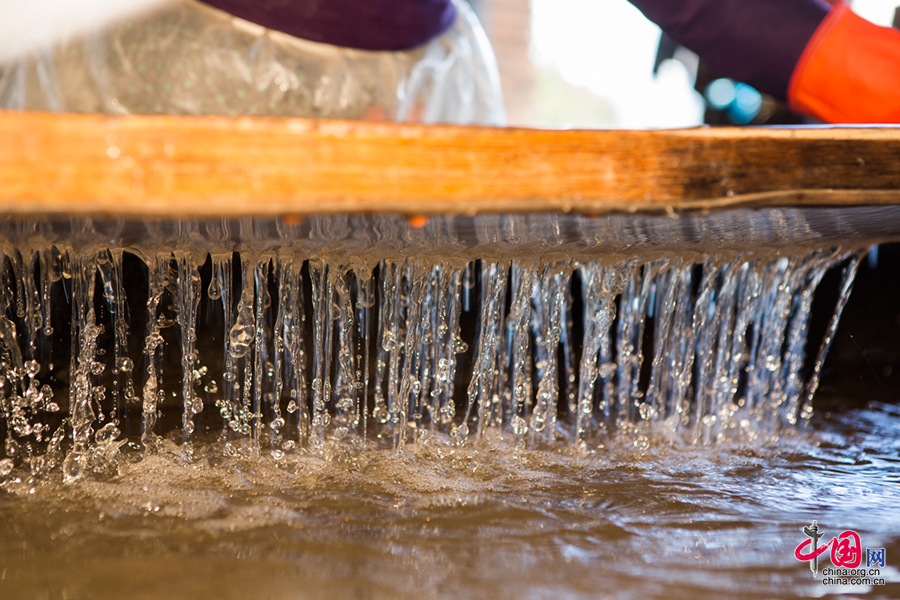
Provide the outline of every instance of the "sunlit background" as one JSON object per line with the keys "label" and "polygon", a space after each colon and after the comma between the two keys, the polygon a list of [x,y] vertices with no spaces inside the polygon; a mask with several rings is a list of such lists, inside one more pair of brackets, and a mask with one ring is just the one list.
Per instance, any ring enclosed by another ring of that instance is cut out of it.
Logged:
{"label": "sunlit background", "polygon": [[[551,127],[594,127],[653,128],[690,126],[702,123],[705,106],[701,95],[694,90],[697,62],[696,56],[686,51],[679,52],[675,59],[663,62],[654,75],[654,68],[661,31],[626,0],[471,0],[494,45],[500,67],[510,124]],[[857,13],[877,24],[891,25],[898,0],[856,0],[851,4]]]}

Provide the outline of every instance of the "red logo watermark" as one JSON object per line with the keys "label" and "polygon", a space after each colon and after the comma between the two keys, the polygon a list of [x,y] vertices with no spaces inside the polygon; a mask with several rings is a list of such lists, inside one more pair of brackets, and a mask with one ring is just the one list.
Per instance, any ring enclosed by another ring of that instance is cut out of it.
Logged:
{"label": "red logo watermark", "polygon": [[880,577],[880,568],[885,566],[885,548],[866,549],[866,568],[860,568],[863,558],[860,536],[854,530],[845,530],[824,544],[819,545],[819,541],[825,535],[819,528],[815,520],[811,525],[801,530],[808,537],[795,548],[794,555],[797,560],[809,562],[810,568],[815,575],[818,571],[818,558],[830,549],[830,557],[833,568],[823,569],[824,584],[875,585],[884,585],[884,579]]}

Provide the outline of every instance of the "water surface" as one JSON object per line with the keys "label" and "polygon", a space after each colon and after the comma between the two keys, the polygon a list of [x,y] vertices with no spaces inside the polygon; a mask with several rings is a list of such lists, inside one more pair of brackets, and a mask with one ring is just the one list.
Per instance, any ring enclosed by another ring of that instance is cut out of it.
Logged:
{"label": "water surface", "polygon": [[[241,441],[199,440],[192,464],[185,464],[179,443],[164,442],[157,455],[143,458],[129,450],[114,471],[64,485],[61,474],[30,483],[25,473],[13,472],[0,493],[0,594],[3,598],[132,599],[325,598],[692,598],[899,597],[900,585],[900,408],[879,404],[863,409],[817,414],[807,432],[765,435],[711,446],[672,443],[643,428],[609,437],[601,447],[587,453],[568,442],[526,449],[513,437],[488,429],[484,439],[456,446],[448,436],[434,434],[397,451],[344,443],[331,445],[322,457],[295,450],[279,460],[264,452],[258,457],[242,455]],[[823,586],[821,570],[830,566],[827,552],[820,560],[818,577],[792,555],[804,538],[800,528],[815,519],[828,539],[849,528],[858,532],[864,548],[886,548],[885,586]]]}

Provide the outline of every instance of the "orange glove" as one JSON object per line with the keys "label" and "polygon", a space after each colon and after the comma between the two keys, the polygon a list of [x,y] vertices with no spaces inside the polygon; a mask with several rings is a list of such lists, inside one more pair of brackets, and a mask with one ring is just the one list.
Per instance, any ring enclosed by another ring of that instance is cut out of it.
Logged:
{"label": "orange glove", "polygon": [[900,123],[900,31],[875,25],[854,14],[846,4],[838,3],[821,23],[805,48],[792,74],[788,90],[788,101],[792,110],[810,115],[829,123]]}

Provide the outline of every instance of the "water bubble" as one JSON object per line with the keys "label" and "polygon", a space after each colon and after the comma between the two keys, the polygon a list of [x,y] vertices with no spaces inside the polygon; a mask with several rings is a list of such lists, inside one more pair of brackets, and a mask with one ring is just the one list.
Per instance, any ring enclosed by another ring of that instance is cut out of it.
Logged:
{"label": "water bubble", "polygon": [[214,274],[212,278],[208,287],[208,297],[212,300],[217,300],[221,298],[222,292],[222,287],[220,279]]}
{"label": "water bubble", "polygon": [[458,426],[453,427],[450,432],[451,436],[456,440],[457,444],[464,442],[468,435],[468,429],[467,424],[463,423]]}
{"label": "water bubble", "polygon": [[104,371],[106,367],[104,363],[95,361],[91,363],[90,370],[93,375],[97,376],[101,375]]}
{"label": "water bubble", "polygon": [[390,331],[385,331],[384,333],[382,345],[384,351],[389,352],[393,350],[396,345],[396,340],[394,334]]}
{"label": "water bubble", "polygon": [[4,459],[0,460],[0,477],[5,477],[9,475],[12,471],[14,467],[14,461],[8,457]]}
{"label": "water bubble", "polygon": [[64,460],[63,464],[64,482],[72,482],[82,477],[86,468],[87,462],[87,456],[83,453],[77,453],[73,451]]}
{"label": "water bubble", "polygon": [[95,434],[95,439],[98,444],[107,444],[115,440],[121,433],[114,423],[108,423],[100,428]]}
{"label": "water bubble", "polygon": [[657,413],[656,409],[653,408],[651,404],[645,402],[639,405],[639,414],[642,420],[651,420],[656,417]]}
{"label": "water bubble", "polygon": [[18,455],[20,450],[19,444],[15,440],[8,438],[5,444],[5,452],[8,457],[14,457]]}
{"label": "water bubble", "polygon": [[282,460],[285,456],[285,455],[284,451],[277,449],[271,451],[271,455],[273,459],[278,460]]}
{"label": "water bubble", "polygon": [[40,369],[40,364],[34,360],[30,360],[25,363],[25,368],[26,374],[29,378],[33,378],[39,373]]}
{"label": "water bubble", "polygon": [[512,428],[514,433],[519,436],[524,435],[528,430],[527,421],[519,415],[515,415],[512,419]]}
{"label": "water bubble", "polygon": [[233,326],[229,333],[230,347],[230,354],[236,358],[240,358],[247,355],[249,351],[249,346],[252,342],[254,338],[254,332],[252,327],[248,325],[238,323]]}
{"label": "water bubble", "polygon": [[296,402],[292,399],[287,406],[286,411],[287,409],[287,412],[292,414],[296,412],[298,410],[298,406]]}

